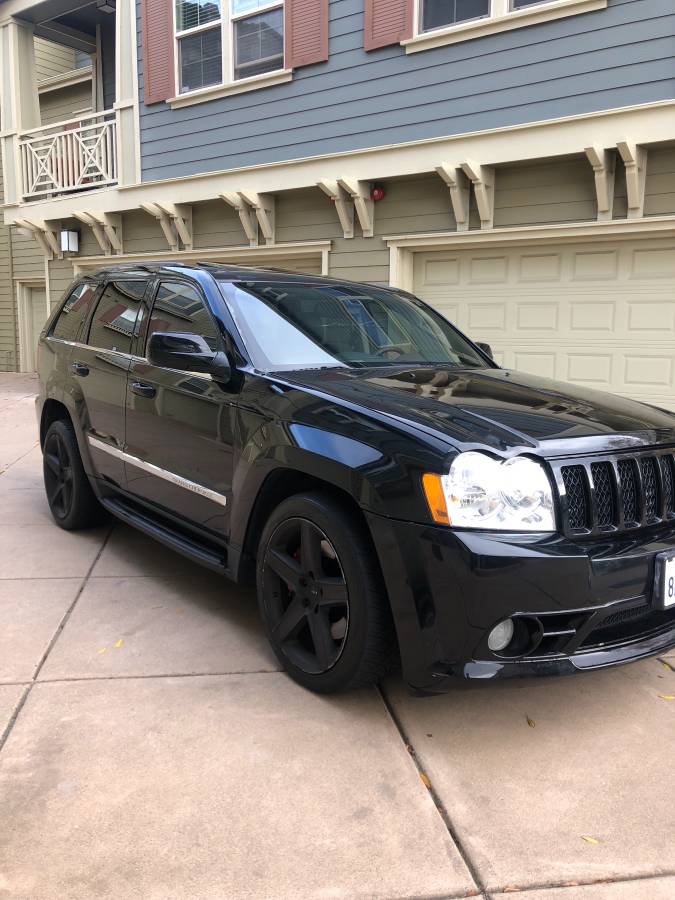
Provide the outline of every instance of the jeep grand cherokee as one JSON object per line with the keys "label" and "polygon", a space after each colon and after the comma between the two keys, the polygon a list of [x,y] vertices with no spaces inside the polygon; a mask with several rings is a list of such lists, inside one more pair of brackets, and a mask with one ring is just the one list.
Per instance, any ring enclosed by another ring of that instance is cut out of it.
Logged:
{"label": "jeep grand cherokee", "polygon": [[271,646],[291,677],[315,691],[330,692],[376,682],[399,655],[407,684],[421,692],[441,691],[453,675],[472,678],[581,671],[641,658],[675,646],[675,415],[651,406],[511,371],[495,364],[484,345],[476,345],[420,300],[401,291],[323,278],[225,265],[118,266],[76,280],[40,336],[38,413],[47,497],[55,521],[64,529],[87,528],[107,512],[232,580],[256,574],[258,602]]}

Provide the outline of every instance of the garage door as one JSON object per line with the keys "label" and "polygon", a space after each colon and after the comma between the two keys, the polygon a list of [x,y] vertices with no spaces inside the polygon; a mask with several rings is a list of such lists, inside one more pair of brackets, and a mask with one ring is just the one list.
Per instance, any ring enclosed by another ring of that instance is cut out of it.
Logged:
{"label": "garage door", "polygon": [[414,292],[439,309],[473,339],[490,343],[497,361],[511,368],[611,392],[675,409],[675,240],[654,238],[642,240],[483,249],[419,253],[414,256]]}

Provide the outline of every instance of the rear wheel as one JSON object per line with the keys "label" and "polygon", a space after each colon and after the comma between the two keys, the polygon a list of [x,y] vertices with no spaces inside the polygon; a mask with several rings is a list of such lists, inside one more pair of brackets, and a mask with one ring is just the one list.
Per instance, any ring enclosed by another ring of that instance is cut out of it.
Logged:
{"label": "rear wheel", "polygon": [[74,430],[69,422],[59,420],[52,423],[46,434],[43,449],[43,473],[48,502],[53,518],[60,527],[66,530],[76,530],[91,527],[101,523],[105,516],[104,511],[95,496],[83,467]]}
{"label": "rear wheel", "polygon": [[297,682],[315,691],[325,693],[345,690],[375,683],[385,674],[392,656],[393,634],[390,611],[368,536],[340,504],[320,493],[292,497],[280,504],[269,519],[260,541],[257,564],[258,599],[270,642],[282,665]]}

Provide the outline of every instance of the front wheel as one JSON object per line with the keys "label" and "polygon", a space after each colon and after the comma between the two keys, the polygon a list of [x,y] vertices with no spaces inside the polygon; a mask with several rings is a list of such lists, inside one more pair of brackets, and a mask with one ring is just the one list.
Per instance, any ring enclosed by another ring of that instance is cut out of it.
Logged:
{"label": "front wheel", "polygon": [[257,560],[257,587],[259,604],[270,643],[283,666],[297,682],[314,691],[324,693],[342,691],[376,683],[386,673],[393,654],[394,640],[390,610],[369,537],[362,526],[354,523],[354,516],[331,498],[318,493],[291,497],[279,505],[268,521],[261,537]]}

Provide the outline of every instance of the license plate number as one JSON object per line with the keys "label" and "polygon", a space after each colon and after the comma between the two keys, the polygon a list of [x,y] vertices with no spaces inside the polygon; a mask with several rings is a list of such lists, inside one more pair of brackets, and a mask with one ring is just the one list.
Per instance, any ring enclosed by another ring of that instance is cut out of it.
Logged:
{"label": "license plate number", "polygon": [[675,606],[675,554],[657,557],[657,595],[660,600],[662,608],[667,608]]}

